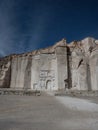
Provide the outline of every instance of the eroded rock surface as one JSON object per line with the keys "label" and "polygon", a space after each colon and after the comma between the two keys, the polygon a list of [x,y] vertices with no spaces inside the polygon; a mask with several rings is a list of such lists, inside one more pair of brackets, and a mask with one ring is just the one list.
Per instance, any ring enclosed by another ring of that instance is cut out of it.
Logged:
{"label": "eroded rock surface", "polygon": [[9,88],[10,87],[11,75],[11,58],[10,57],[6,57],[2,59],[0,59],[0,87],[3,88]]}
{"label": "eroded rock surface", "polygon": [[98,90],[98,44],[98,40],[89,37],[79,41],[74,41],[68,44],[67,44],[65,39],[62,40],[58,42],[54,45],[50,47],[43,49],[37,50],[30,52],[18,55],[11,55],[0,59],[0,87],[3,88],[23,89],[42,90],[52,90],[50,91],[57,90],[62,90],[66,89],[75,90],[94,90],[94,91]]}

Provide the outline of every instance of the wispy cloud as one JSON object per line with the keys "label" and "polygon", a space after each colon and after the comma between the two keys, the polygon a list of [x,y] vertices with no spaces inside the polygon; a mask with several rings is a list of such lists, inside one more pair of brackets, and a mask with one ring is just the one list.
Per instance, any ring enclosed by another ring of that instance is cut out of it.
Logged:
{"label": "wispy cloud", "polygon": [[11,21],[12,23],[12,18],[11,13],[12,15],[12,11],[13,1],[12,3],[8,3],[11,1],[7,0],[9,1],[3,0],[2,1],[0,5],[0,55],[3,56],[4,56],[8,53],[10,53],[13,47],[12,46],[13,42],[12,38],[14,37],[15,28],[12,26]]}
{"label": "wispy cloud", "polygon": [[[19,0],[0,0],[2,1],[0,4],[0,55],[3,56],[7,55],[11,53],[21,53],[26,51],[30,51],[35,49],[39,47],[37,46],[40,46],[41,40],[44,39],[45,35],[45,31],[47,23],[48,21],[49,23],[49,17],[51,12],[47,11],[47,7],[43,7],[43,5],[37,5],[36,1],[33,6],[33,2],[31,7],[31,5],[28,1]],[[27,3],[27,1],[28,2],[28,6]]]}

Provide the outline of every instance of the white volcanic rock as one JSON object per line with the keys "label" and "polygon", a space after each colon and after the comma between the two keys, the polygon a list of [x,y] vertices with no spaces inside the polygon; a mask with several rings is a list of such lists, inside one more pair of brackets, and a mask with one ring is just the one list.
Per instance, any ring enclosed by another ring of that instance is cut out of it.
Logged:
{"label": "white volcanic rock", "polygon": [[0,59],[0,87],[14,88],[23,89],[32,89],[49,90],[53,91],[54,90],[68,89],[75,90],[94,90],[94,91],[98,90],[98,79],[97,81],[98,75],[98,40],[88,37],[80,41],[74,41],[69,44],[67,44],[65,39],[63,39],[52,46],[44,49],[41,49],[21,54],[14,54]]}

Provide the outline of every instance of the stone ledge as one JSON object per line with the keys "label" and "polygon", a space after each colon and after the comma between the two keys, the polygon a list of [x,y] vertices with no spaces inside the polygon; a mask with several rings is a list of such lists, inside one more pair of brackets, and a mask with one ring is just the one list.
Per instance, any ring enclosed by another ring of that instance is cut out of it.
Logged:
{"label": "stone ledge", "polygon": [[56,91],[54,95],[57,96],[84,96],[82,97],[86,96],[90,96],[91,97],[96,96],[97,98],[98,94],[98,91],[58,91],[57,93]]}
{"label": "stone ledge", "polygon": [[7,89],[4,88],[0,89],[0,95],[23,95],[36,96],[40,96],[41,94],[42,93],[38,90],[27,90],[13,89]]}

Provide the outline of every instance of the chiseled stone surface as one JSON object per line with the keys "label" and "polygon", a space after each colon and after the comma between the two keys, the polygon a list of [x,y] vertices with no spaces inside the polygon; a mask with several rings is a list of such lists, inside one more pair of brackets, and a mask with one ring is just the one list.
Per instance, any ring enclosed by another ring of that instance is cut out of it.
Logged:
{"label": "chiseled stone surface", "polygon": [[98,79],[97,81],[98,75],[98,40],[89,37],[79,41],[74,41],[68,44],[67,44],[65,39],[63,39],[52,46],[44,49],[37,50],[30,52],[18,55],[11,55],[0,59],[0,87],[3,88],[25,89],[40,90],[52,90],[50,91],[68,89],[73,91],[76,90],[94,90],[94,91],[98,90]]}

